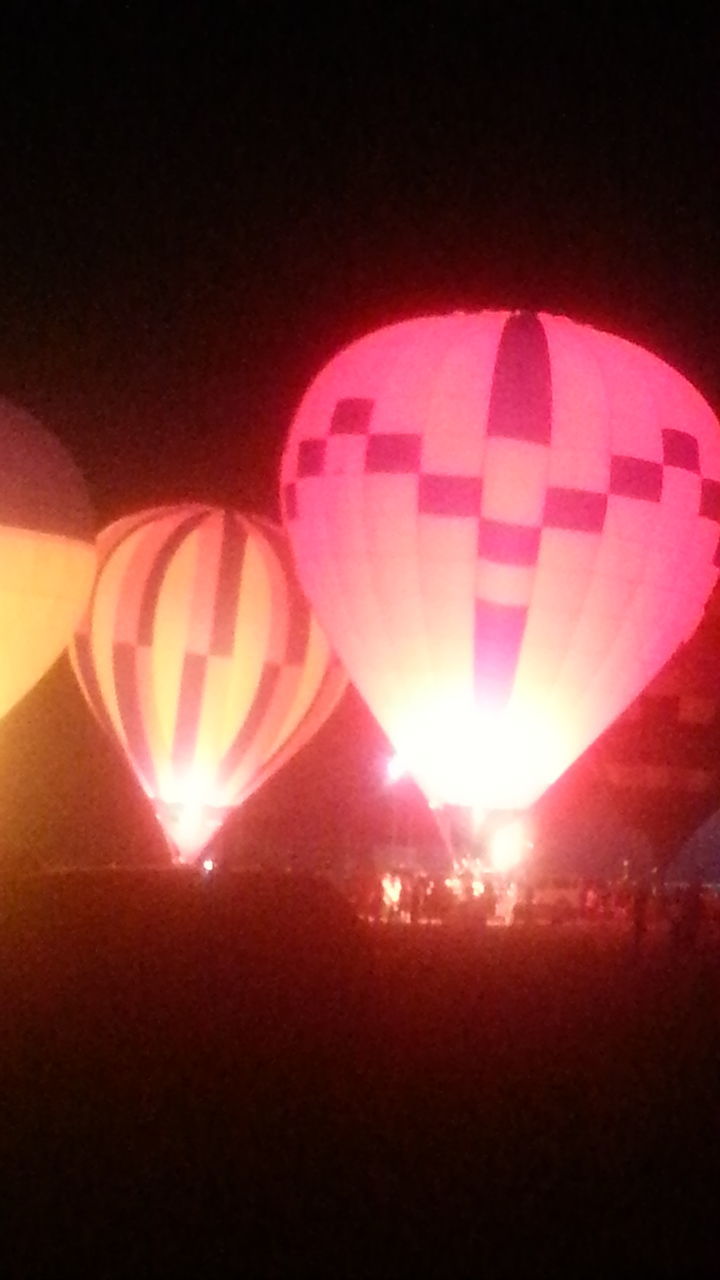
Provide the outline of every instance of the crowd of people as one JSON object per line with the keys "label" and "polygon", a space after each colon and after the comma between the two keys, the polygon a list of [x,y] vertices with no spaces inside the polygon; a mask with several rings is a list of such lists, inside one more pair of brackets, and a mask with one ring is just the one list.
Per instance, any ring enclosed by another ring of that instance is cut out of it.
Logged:
{"label": "crowd of people", "polygon": [[685,883],[668,883],[656,874],[633,877],[626,874],[617,879],[578,879],[549,876],[501,876],[466,868],[443,878],[401,868],[356,875],[345,888],[355,908],[364,919],[381,924],[476,924],[480,927],[535,925],[621,925],[631,932],[637,948],[649,932],[664,931],[677,948],[693,948],[701,933],[720,933],[720,895],[698,876]]}

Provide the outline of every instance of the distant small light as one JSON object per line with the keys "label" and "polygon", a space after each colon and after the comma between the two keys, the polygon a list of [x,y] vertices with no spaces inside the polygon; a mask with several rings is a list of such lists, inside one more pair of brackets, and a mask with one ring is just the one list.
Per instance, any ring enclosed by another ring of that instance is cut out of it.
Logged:
{"label": "distant small light", "polygon": [[203,860],[202,866],[204,873],[209,873],[213,871],[215,866],[214,860],[211,858],[207,858]]}

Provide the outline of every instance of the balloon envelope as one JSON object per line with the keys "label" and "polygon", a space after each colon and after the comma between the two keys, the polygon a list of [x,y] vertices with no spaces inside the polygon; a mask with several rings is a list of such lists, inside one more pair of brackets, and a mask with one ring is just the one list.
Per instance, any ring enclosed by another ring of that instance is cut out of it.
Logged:
{"label": "balloon envelope", "polygon": [[281,466],[283,510],[302,584],[348,673],[429,799],[481,811],[516,810],[530,806],[642,689],[697,624],[715,580],[720,512],[720,429],[707,403],[684,378],[654,355],[620,338],[546,314],[489,312],[420,318],[383,329],[354,343],[329,362],[308,388],[292,425]]}
{"label": "balloon envelope", "polygon": [[29,415],[0,398],[0,716],[4,715],[40,678],[66,647],[86,605],[95,569],[93,518],[83,479],[61,443]]}
{"label": "balloon envelope", "polygon": [[699,627],[643,692],[578,762],[577,771],[609,795],[625,817],[650,838],[655,855],[663,862],[669,861],[688,837],[720,806],[720,588],[715,589]]}
{"label": "balloon envelope", "polygon": [[195,860],[233,808],[242,803],[317,730],[336,705],[347,684],[296,582],[284,534],[268,521],[200,504],[152,509],[118,521],[99,536],[100,567],[87,615],[70,651],[74,670],[95,715],[119,740],[164,829],[183,860]]}

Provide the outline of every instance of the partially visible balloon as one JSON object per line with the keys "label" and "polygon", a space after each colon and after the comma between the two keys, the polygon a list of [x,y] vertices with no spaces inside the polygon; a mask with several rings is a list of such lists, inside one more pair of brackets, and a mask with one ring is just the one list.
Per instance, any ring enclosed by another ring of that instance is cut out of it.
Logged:
{"label": "partially visible balloon", "polygon": [[720,510],[720,428],[706,401],[682,376],[654,355],[618,337],[548,314],[488,312],[420,318],[388,327],[357,341],[330,361],[307,390],[290,430],[282,465],[283,513],[303,585],[340,659],[399,754],[428,797],[477,813],[528,809],[634,698],[696,627],[717,577]]}
{"label": "partially visible balloon", "polygon": [[338,703],[347,683],[297,583],[284,533],[266,520],[200,504],[149,509],[111,524],[98,539],[100,566],[87,614],[70,651],[78,681],[95,715],[119,741],[164,830],[183,861],[194,861],[221,827],[222,822],[314,734]]}
{"label": "partially visible balloon", "polygon": [[86,605],[95,570],[94,520],[84,482],[72,459],[56,438],[29,415],[0,398],[0,716],[6,714],[45,673],[67,645]]}
{"label": "partially visible balloon", "polygon": [[699,628],[642,693],[594,745],[577,766],[578,778],[582,772],[585,787],[594,780],[609,794],[624,816],[650,839],[656,858],[662,863],[669,862],[681,846],[720,805],[720,587],[715,589]]}

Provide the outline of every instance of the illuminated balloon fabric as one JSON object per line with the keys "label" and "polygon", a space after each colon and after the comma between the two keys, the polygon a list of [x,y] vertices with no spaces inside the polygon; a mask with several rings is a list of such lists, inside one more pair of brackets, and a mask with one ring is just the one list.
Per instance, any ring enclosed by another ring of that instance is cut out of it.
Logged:
{"label": "illuminated balloon fabric", "polygon": [[640,696],[597,741],[581,764],[587,776],[596,775],[618,803],[624,815],[650,837],[657,855],[663,860],[673,855],[690,835],[720,807],[720,588],[715,589],[699,628]]}
{"label": "illuminated balloon fabric", "polygon": [[82,688],[98,719],[117,736],[162,825],[183,860],[196,858],[227,816],[309,739],[336,705],[347,684],[299,588],[283,531],[264,520],[200,504],[150,510],[114,523],[99,537],[100,567],[85,622],[75,640],[70,657]]}
{"label": "illuminated balloon fabric", "polygon": [[75,465],[58,440],[30,416],[0,398],[0,715],[4,715],[40,678],[65,648],[85,608],[95,570],[93,519],[84,483]]}
{"label": "illuminated balloon fabric", "polygon": [[347,347],[320,372],[301,402],[286,444],[282,470],[283,511],[301,581],[336,652],[406,765],[432,800],[489,811],[524,809],[532,803],[633,699],[695,627],[717,577],[720,510],[720,428],[705,400],[683,377],[652,354],[620,338],[547,314],[486,312],[415,319],[380,330]]}

